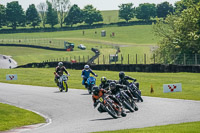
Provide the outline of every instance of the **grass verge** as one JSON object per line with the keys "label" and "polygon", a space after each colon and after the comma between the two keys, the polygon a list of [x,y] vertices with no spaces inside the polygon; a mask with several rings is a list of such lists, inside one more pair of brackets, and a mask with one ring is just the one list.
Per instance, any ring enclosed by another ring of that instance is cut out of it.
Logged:
{"label": "grass verge", "polygon": [[94,133],[199,133],[200,131],[200,122],[190,122],[190,123],[174,124],[167,125],[163,126],[159,126],[143,128],[130,129],[122,130],[111,131],[97,132]]}
{"label": "grass verge", "polygon": [[30,111],[29,111],[19,108],[9,105],[0,103],[0,131],[3,131],[18,127],[25,126],[23,125],[28,125],[40,123],[45,123],[45,119],[37,114]]}

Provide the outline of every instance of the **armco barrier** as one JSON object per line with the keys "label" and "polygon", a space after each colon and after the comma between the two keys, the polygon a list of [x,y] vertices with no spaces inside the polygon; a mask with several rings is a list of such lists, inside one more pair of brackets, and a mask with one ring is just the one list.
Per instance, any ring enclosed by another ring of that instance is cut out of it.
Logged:
{"label": "armco barrier", "polygon": [[[97,70],[118,71],[135,72],[187,72],[200,73],[200,66],[194,66],[176,65],[172,65],[154,64],[118,64],[114,64],[100,65],[92,64],[90,65],[93,70]],[[39,68],[52,67],[56,67],[58,63],[59,62],[47,62],[43,63],[32,63],[25,65],[19,66],[16,68],[35,68],[33,67]],[[84,68],[85,63],[79,63],[63,62],[67,69],[73,69],[80,70]]]}

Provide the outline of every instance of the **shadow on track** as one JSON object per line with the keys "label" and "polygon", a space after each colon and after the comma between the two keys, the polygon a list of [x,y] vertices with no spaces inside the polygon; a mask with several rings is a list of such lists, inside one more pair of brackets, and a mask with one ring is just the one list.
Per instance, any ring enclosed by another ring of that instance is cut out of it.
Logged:
{"label": "shadow on track", "polygon": [[68,93],[64,91],[62,92],[58,91],[54,91],[54,93]]}
{"label": "shadow on track", "polygon": [[91,95],[92,97],[92,94],[86,93],[80,95]]}
{"label": "shadow on track", "polygon": [[116,120],[114,118],[110,117],[108,118],[104,118],[91,120],[89,121],[96,121],[109,120]]}

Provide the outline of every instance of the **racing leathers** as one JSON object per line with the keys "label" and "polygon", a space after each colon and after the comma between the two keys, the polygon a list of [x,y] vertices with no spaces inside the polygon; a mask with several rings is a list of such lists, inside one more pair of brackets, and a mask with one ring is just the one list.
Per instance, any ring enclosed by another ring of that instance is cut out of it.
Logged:
{"label": "racing leathers", "polygon": [[55,70],[55,81],[57,84],[58,87],[59,85],[58,80],[60,77],[61,76],[62,76],[64,72],[68,75],[69,75],[69,74],[65,67],[63,66],[61,67],[57,66]]}
{"label": "racing leathers", "polygon": [[[94,107],[96,107],[98,103],[97,102],[98,99],[107,93],[108,93],[110,92],[103,89],[100,89],[98,95],[94,95],[93,93],[92,97],[94,104],[93,103]],[[111,95],[109,95],[110,100],[111,99],[121,107],[121,103],[114,97]],[[101,105],[100,107],[99,105],[98,110],[100,113],[105,112],[105,110]]]}
{"label": "racing leathers", "polygon": [[94,75],[95,76],[97,75],[90,69],[86,70],[84,69],[83,68],[81,77],[83,78],[82,83],[83,86],[84,84],[86,89],[87,87],[87,83],[86,82],[89,77],[90,77],[90,73]]}
{"label": "racing leathers", "polygon": [[[119,82],[119,84],[129,86],[130,82],[129,84],[128,80],[133,80],[135,82],[137,80],[133,78],[128,76],[125,76],[122,80],[120,77]],[[135,83],[135,85],[136,85],[139,90],[139,83]]]}

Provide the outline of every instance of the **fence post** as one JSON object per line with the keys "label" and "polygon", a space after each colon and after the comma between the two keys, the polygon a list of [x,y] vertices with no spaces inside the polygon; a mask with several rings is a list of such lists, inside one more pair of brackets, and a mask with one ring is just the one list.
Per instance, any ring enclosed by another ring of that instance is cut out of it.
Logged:
{"label": "fence post", "polygon": [[153,54],[154,62],[155,65],[155,54]]}
{"label": "fence post", "polygon": [[136,65],[137,63],[137,53],[136,55]]}
{"label": "fence post", "polygon": [[[115,63],[116,65],[116,61],[118,58],[116,60],[116,53],[115,56]],[[118,57],[118,56],[117,55],[117,57]]]}
{"label": "fence post", "polygon": [[99,55],[98,57],[98,66],[99,64]]}
{"label": "fence post", "polygon": [[83,55],[83,61],[85,64],[85,59]]}
{"label": "fence post", "polygon": [[129,53],[128,55],[128,65],[129,63]]}
{"label": "fence post", "polygon": [[103,64],[105,64],[104,58],[104,54],[103,57]]}
{"label": "fence post", "polygon": [[123,64],[123,58],[121,53],[121,64]]}
{"label": "fence post", "polygon": [[195,65],[197,65],[197,54],[195,54]]}
{"label": "fence post", "polygon": [[186,65],[186,58],[184,53],[184,65]]}
{"label": "fence post", "polygon": [[80,55],[79,57],[79,64],[80,62]]}
{"label": "fence post", "polygon": [[144,54],[144,64],[146,64],[146,54]]}
{"label": "fence post", "polygon": [[109,65],[110,63],[110,53],[109,55]]}

